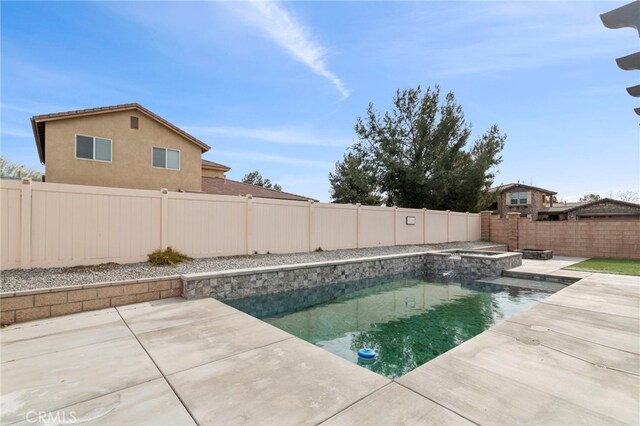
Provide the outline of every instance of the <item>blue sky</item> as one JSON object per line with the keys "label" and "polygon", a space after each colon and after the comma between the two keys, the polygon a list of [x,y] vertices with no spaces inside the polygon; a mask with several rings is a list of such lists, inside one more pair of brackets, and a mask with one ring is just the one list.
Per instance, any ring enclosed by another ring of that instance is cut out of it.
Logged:
{"label": "blue sky", "polygon": [[638,51],[638,33],[631,29],[606,30],[598,16],[626,2],[291,2],[271,3],[213,2],[1,2],[1,155],[41,170],[29,121],[31,115],[132,102],[138,102],[213,146],[204,158],[229,165],[234,180],[255,169],[288,191],[329,201],[328,174],[355,139],[354,125],[371,101],[380,112],[388,109],[396,89],[439,84],[444,91],[453,91],[473,126],[473,140],[495,122],[508,136],[496,183],[519,181],[558,191],[560,198],[569,201],[591,192],[603,195],[640,187],[639,121],[633,110],[639,102],[626,94],[625,87],[638,84],[638,73],[619,70],[613,59]]}

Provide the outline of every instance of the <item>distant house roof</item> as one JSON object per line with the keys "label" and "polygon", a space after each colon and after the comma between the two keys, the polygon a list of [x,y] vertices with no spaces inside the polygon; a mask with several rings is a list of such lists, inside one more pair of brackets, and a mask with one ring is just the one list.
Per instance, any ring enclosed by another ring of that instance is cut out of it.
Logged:
{"label": "distant house roof", "polygon": [[628,207],[640,208],[640,204],[633,203],[609,198],[604,198],[594,201],[586,202],[582,202],[560,203],[551,207],[540,208],[538,213],[563,213],[575,210],[581,208],[590,207],[598,204],[605,203],[610,203]]}
{"label": "distant house roof", "polygon": [[250,194],[255,197],[299,201],[319,201],[312,198],[285,192],[277,191],[254,185],[244,183],[228,179],[215,177],[202,177],[202,193],[221,195],[235,195],[244,196]]}
{"label": "distant house roof", "polygon": [[586,204],[585,202],[569,202],[565,203],[563,202],[559,202],[552,207],[543,207],[539,208],[538,213],[562,213],[566,212],[571,209],[575,208],[580,207]]}
{"label": "distant house roof", "polygon": [[45,164],[45,123],[49,121],[101,114],[129,110],[136,110],[146,115],[156,121],[200,147],[203,153],[207,151],[211,148],[206,144],[178,127],[137,103],[124,104],[95,108],[53,113],[34,116],[31,119],[32,127],[41,163]]}
{"label": "distant house roof", "polygon": [[204,168],[222,171],[229,171],[231,168],[228,166],[218,163],[217,163],[202,159],[202,167]]}
{"label": "distant house roof", "polygon": [[548,195],[556,195],[557,192],[538,187],[533,186],[520,183],[510,183],[491,188],[489,191],[496,191],[501,193],[505,191],[514,187],[522,187],[542,192]]}

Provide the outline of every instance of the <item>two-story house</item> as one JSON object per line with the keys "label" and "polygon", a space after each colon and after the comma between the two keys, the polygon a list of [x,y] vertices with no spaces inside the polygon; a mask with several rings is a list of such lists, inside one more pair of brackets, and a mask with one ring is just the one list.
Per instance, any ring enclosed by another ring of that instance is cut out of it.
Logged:
{"label": "two-story house", "polygon": [[489,209],[496,211],[504,218],[510,212],[517,212],[524,216],[531,216],[535,221],[538,217],[538,213],[541,208],[549,206],[553,206],[553,197],[558,193],[549,190],[519,183],[512,183],[489,189],[496,193],[496,201]]}
{"label": "two-story house", "polygon": [[227,166],[202,159],[202,154],[210,150],[208,145],[137,103],[40,115],[30,118],[40,160],[45,166],[45,182],[155,190],[166,188],[171,191],[202,192],[226,195],[242,195],[251,194],[259,197],[298,200],[311,200],[312,198],[272,190],[227,179],[225,173],[231,169]]}
{"label": "two-story house", "polygon": [[512,183],[493,188],[489,191],[494,191],[496,195],[496,200],[489,209],[495,211],[504,219],[509,212],[516,212],[524,216],[530,217],[534,220],[548,220],[552,221],[565,220],[602,220],[606,219],[625,220],[640,220],[640,204],[633,203],[607,198],[589,202],[554,202],[557,192],[519,183]]}

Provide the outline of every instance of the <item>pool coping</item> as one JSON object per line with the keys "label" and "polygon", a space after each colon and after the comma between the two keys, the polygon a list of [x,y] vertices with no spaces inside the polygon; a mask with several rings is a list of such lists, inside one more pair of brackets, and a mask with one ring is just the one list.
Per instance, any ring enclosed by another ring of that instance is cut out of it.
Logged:
{"label": "pool coping", "polygon": [[[288,271],[299,269],[306,269],[318,267],[343,265],[393,259],[423,256],[427,254],[431,255],[450,256],[455,249],[446,249],[442,250],[430,250],[417,252],[397,254],[334,260],[294,264],[280,265],[219,271],[187,274],[181,274],[180,278],[184,280],[196,280],[248,275],[258,273]],[[502,245],[497,246],[489,246],[485,247],[481,250],[465,249],[465,251],[479,251],[497,253],[490,258],[500,259],[518,256],[518,253],[510,252],[502,252],[486,250],[490,247],[501,247]],[[476,256],[473,254],[460,254],[461,257],[482,258],[486,260],[487,256]]]}

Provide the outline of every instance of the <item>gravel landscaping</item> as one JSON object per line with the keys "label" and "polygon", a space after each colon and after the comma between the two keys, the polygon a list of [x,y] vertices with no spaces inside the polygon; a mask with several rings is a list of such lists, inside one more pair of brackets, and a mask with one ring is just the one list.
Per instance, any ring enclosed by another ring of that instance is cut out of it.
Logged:
{"label": "gravel landscaping", "polygon": [[153,266],[148,263],[122,264],[109,264],[63,268],[37,268],[25,270],[17,269],[0,272],[0,293],[36,289],[105,282],[132,280],[201,272],[210,272],[268,266],[305,263],[416,252],[454,248],[468,249],[492,246],[496,243],[480,242],[460,242],[425,245],[395,246],[292,254],[268,254],[194,259],[174,267],[168,266]]}

